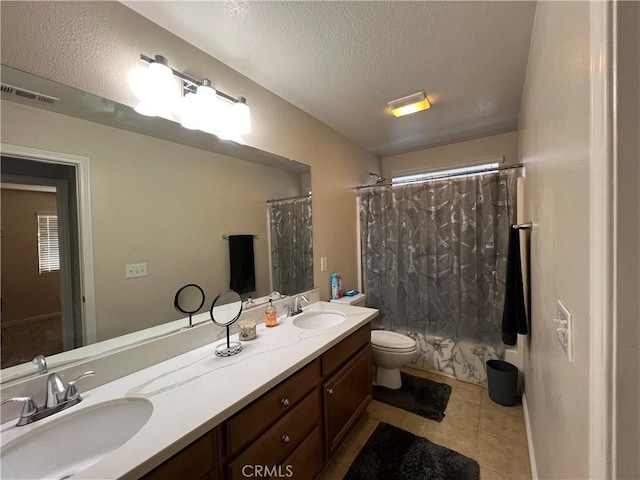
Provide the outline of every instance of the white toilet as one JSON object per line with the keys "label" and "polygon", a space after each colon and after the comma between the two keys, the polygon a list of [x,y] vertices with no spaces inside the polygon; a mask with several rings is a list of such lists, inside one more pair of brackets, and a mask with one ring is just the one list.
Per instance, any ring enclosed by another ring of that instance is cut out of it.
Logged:
{"label": "white toilet", "polygon": [[392,389],[398,389],[402,386],[400,371],[400,367],[412,361],[416,355],[417,347],[415,340],[405,335],[391,331],[379,330],[373,330],[371,333],[371,340],[373,359],[373,363],[376,367],[376,374],[374,384],[378,386],[383,386]]}
{"label": "white toilet", "polygon": [[[417,346],[415,340],[407,336],[394,332],[382,330],[372,330],[371,335],[371,341],[373,362],[376,372],[374,380],[374,384],[378,386],[383,386],[392,389],[398,389],[402,386],[400,371],[400,367],[412,361],[417,353]],[[334,302],[346,303],[357,306],[365,306],[365,294],[362,293],[352,297],[343,297],[337,300],[330,300]]]}

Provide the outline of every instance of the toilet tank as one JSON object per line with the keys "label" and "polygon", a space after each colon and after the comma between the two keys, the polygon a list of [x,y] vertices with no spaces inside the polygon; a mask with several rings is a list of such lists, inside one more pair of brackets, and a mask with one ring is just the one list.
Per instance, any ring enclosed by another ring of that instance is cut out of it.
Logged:
{"label": "toilet tank", "polygon": [[347,304],[364,307],[365,303],[366,296],[363,292],[358,294],[350,297],[344,296],[338,299],[333,299],[329,301],[332,302]]}

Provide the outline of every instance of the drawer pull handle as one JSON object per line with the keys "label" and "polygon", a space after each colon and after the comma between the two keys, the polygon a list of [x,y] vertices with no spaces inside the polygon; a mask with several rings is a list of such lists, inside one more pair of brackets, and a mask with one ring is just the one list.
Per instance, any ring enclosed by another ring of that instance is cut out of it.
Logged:
{"label": "drawer pull handle", "polygon": [[283,435],[282,438],[282,442],[286,444],[290,443],[290,437],[287,435]]}
{"label": "drawer pull handle", "polygon": [[328,388],[327,391],[327,392],[329,395],[333,395],[334,391],[332,388]]}
{"label": "drawer pull handle", "polygon": [[283,407],[285,407],[289,406],[290,402],[289,402],[288,398],[282,398],[280,402]]}

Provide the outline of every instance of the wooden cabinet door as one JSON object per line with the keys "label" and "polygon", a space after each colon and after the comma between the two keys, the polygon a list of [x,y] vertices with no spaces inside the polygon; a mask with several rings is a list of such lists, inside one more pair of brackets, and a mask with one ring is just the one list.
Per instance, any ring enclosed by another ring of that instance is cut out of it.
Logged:
{"label": "wooden cabinet door", "polygon": [[327,458],[331,456],[364,412],[372,397],[371,354],[371,348],[367,345],[346,364],[323,384],[323,400],[325,435]]}
{"label": "wooden cabinet door", "polygon": [[144,476],[142,480],[191,480],[212,479],[216,477],[217,457],[216,431],[215,430],[205,435]]}

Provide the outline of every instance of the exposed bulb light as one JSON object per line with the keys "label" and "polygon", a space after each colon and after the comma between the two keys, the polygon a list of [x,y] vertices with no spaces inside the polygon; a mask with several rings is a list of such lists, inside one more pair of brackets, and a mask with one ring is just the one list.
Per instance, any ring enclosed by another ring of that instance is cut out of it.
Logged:
{"label": "exposed bulb light", "polygon": [[158,54],[148,66],[147,70],[135,79],[140,83],[134,89],[137,93],[140,102],[136,105],[135,110],[139,113],[149,116],[159,116],[172,118],[172,112],[176,103],[180,96],[179,88],[177,83],[174,78],[172,70],[167,65],[166,58]]}
{"label": "exposed bulb light", "polygon": [[[195,130],[200,130],[217,136],[223,140],[230,140],[237,143],[246,144],[241,136],[251,132],[251,119],[249,107],[244,97],[235,98],[213,88],[209,79],[199,80],[191,76],[168,67],[166,58],[157,54],[154,59],[141,54],[141,59],[149,65],[147,69],[137,69],[131,73],[129,80],[132,90],[140,101],[135,107],[136,112],[149,116],[161,116],[170,120],[179,121],[184,128]],[[179,80],[182,88],[182,98],[178,87],[177,80]]]}
{"label": "exposed bulb light", "polygon": [[183,99],[180,117],[182,126],[189,129],[197,129],[205,131],[209,133],[214,133],[217,129],[218,117],[218,100],[216,90],[211,85],[210,80],[204,79],[202,84],[197,87],[195,92],[188,92]]}
{"label": "exposed bulb light", "polygon": [[399,117],[424,110],[429,109],[431,105],[423,92],[419,92],[414,94],[388,102],[388,105],[394,116]]}
{"label": "exposed bulb light", "polygon": [[251,121],[250,110],[248,106],[244,97],[239,97],[237,102],[233,106],[233,115],[235,124],[234,129],[238,135],[243,135],[247,134],[251,132]]}

